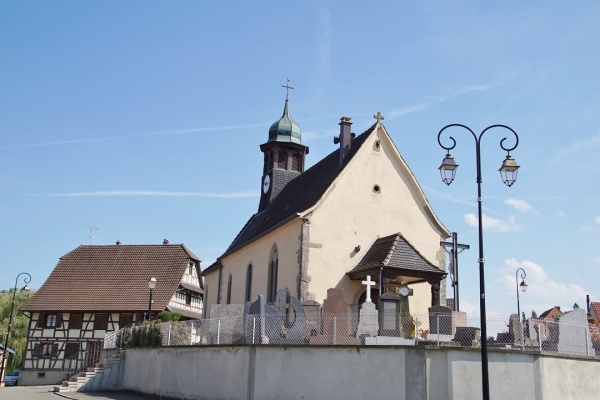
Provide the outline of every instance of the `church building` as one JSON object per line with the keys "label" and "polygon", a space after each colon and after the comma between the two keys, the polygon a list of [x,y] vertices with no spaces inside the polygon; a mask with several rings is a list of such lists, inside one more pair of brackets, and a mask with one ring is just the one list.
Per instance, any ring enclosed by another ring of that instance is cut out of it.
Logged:
{"label": "church building", "polygon": [[291,119],[289,101],[286,97],[283,116],[271,125],[266,142],[259,146],[264,158],[261,180],[261,195],[257,212],[251,216],[225,252],[203,272],[205,279],[205,318],[210,318],[210,306],[216,304],[242,304],[264,294],[266,302],[274,302],[277,291],[283,288],[301,301],[313,300],[322,304],[329,288],[344,289],[346,303],[353,305],[361,304],[367,295],[362,280],[375,281],[370,295],[375,304],[383,293],[411,293],[411,312],[426,314],[429,307],[445,303],[445,252],[439,243],[450,236],[450,232],[435,215],[418,182],[392,141],[378,112],[375,124],[359,136],[351,132],[351,118],[341,117],[339,134],[333,141],[340,147],[305,171],[309,148],[302,143],[300,126]]}

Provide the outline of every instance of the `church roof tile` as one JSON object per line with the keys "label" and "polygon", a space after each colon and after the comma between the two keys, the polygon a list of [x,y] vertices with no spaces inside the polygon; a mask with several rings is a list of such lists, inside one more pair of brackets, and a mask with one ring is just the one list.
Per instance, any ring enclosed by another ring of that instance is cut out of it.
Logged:
{"label": "church roof tile", "polygon": [[[352,140],[351,150],[343,164],[339,163],[339,149],[335,150],[310,168],[289,182],[272,202],[267,209],[252,216],[238,234],[221,258],[233,252],[265,234],[295,218],[302,212],[314,206],[321,198],[333,182],[364,143],[369,136],[373,133],[377,124],[375,124],[366,131]],[[217,267],[218,261],[204,270],[204,273],[209,272]]]}

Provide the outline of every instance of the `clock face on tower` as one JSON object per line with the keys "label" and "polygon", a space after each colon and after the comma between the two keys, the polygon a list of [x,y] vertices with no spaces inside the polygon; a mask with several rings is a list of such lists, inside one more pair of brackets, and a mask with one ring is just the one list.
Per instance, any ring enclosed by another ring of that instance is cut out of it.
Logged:
{"label": "clock face on tower", "polygon": [[263,186],[262,184],[263,193],[265,194],[269,191],[270,185],[270,177],[271,176],[267,175],[263,178]]}

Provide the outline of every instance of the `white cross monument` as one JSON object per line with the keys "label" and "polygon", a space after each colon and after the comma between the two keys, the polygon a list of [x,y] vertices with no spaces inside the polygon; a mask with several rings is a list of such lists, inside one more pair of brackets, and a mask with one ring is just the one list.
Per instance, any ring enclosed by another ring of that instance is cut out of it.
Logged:
{"label": "white cross monument", "polygon": [[375,286],[377,282],[371,281],[371,276],[369,275],[367,275],[365,281],[362,281],[362,284],[367,286],[366,293],[366,302],[372,302],[371,297],[371,286]]}

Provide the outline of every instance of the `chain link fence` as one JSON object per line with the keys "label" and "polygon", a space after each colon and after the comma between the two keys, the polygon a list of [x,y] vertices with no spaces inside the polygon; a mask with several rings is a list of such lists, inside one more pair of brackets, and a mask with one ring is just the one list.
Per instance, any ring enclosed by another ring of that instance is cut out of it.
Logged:
{"label": "chain link fence", "polygon": [[[324,345],[400,345],[466,347],[481,347],[480,317],[444,313],[423,315],[385,315],[381,313],[361,314],[356,313],[297,315],[292,312],[286,314],[254,315],[163,323],[148,323],[128,327],[106,335],[104,349],[152,346],[228,345],[235,344]],[[564,354],[600,356],[600,335],[593,336],[590,332],[590,326],[532,319],[522,322],[514,315],[509,318],[487,317],[488,348],[505,348],[535,351],[555,352]]]}

